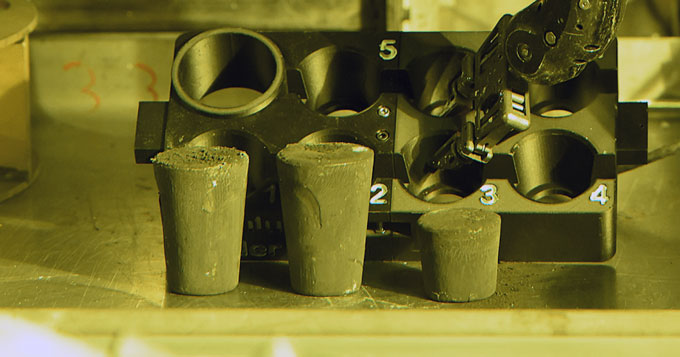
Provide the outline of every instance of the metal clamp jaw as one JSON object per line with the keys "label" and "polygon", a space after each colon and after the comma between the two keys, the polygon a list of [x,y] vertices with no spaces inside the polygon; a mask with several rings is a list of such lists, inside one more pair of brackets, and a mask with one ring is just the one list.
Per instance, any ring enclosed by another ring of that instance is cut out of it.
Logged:
{"label": "metal clamp jaw", "polygon": [[[506,14],[499,22],[474,57],[474,83],[470,94],[457,89],[467,87],[458,83],[452,85],[454,103],[447,106],[454,109],[461,106],[472,104],[472,111],[462,118],[460,133],[454,136],[438,150],[430,164],[431,169],[454,169],[471,161],[487,164],[493,156],[492,148],[513,133],[528,129],[530,124],[530,102],[527,82],[508,71],[509,65],[506,58],[502,39],[512,16]],[[472,100],[465,100],[470,95]],[[459,80],[467,76],[460,76]]]}
{"label": "metal clamp jaw", "polygon": [[[528,129],[531,118],[528,82],[551,85],[564,82],[579,75],[588,63],[598,58],[612,41],[618,24],[622,17],[625,3],[620,0],[604,0],[593,2],[589,0],[538,0],[514,16],[506,15],[501,18],[494,29],[474,56],[474,69],[472,110],[476,113],[474,121],[468,116],[464,117],[459,134],[455,135],[438,150],[430,164],[431,169],[453,169],[464,165],[466,161],[488,163],[493,156],[492,147],[515,133]],[[446,116],[459,107],[469,105],[469,94],[458,89],[467,87],[456,83],[451,85],[451,102],[439,116]]]}

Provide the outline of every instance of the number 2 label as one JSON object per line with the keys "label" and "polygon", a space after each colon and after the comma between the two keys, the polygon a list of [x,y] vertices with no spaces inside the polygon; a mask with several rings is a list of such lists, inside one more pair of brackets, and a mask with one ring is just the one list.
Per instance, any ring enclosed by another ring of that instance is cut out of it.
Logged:
{"label": "number 2 label", "polygon": [[370,199],[369,203],[373,205],[384,205],[388,203],[387,199],[383,198],[388,194],[388,186],[382,183],[378,183],[371,187],[371,191],[374,195]]}

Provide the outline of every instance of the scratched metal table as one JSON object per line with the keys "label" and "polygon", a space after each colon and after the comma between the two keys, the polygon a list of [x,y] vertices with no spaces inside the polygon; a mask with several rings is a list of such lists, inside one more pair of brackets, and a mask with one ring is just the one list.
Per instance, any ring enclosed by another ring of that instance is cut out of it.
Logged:
{"label": "scratched metal table", "polygon": [[[680,308],[680,222],[677,218],[680,190],[676,178],[680,176],[680,156],[670,157],[619,176],[617,255],[604,264],[564,264],[500,263],[497,293],[488,300],[464,304],[442,304],[424,298],[418,263],[367,262],[362,291],[347,297],[318,298],[296,295],[290,291],[286,263],[243,263],[239,288],[232,292],[214,297],[190,297],[166,293],[161,227],[156,189],[151,166],[134,164],[133,145],[137,101],[167,98],[172,44],[175,34],[155,34],[45,35],[32,38],[34,146],[40,161],[40,176],[28,190],[0,205],[0,307],[87,308],[212,308],[435,309],[522,308],[663,309]],[[657,147],[680,139],[680,110],[654,111],[650,125],[650,147]]]}

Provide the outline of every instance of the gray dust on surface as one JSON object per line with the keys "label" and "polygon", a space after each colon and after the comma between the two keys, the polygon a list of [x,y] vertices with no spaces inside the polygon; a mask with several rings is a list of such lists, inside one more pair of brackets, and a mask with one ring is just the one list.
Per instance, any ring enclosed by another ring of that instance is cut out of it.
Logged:
{"label": "gray dust on surface", "polygon": [[246,155],[245,153],[234,148],[214,146],[215,147],[183,147],[167,150],[156,155],[151,161],[155,164],[184,169],[200,169],[226,165],[239,160],[243,160]]}
{"label": "gray dust on surface", "polygon": [[372,155],[373,151],[369,148],[357,144],[340,142],[325,142],[323,143],[300,143],[290,144],[280,151],[278,155],[282,161],[289,164],[306,162],[327,163],[331,164],[336,163],[343,163],[363,160],[368,155]]}

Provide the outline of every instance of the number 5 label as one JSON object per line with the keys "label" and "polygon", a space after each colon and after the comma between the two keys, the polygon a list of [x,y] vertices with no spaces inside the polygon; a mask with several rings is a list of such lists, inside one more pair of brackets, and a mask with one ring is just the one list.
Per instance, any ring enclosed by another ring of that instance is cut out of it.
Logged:
{"label": "number 5 label", "polygon": [[382,59],[386,61],[393,60],[397,55],[397,49],[394,45],[398,42],[393,39],[383,39],[379,46],[379,55]]}
{"label": "number 5 label", "polygon": [[602,205],[605,205],[609,200],[609,198],[607,192],[607,186],[603,184],[600,184],[597,189],[591,193],[590,198],[591,202],[598,202]]}

